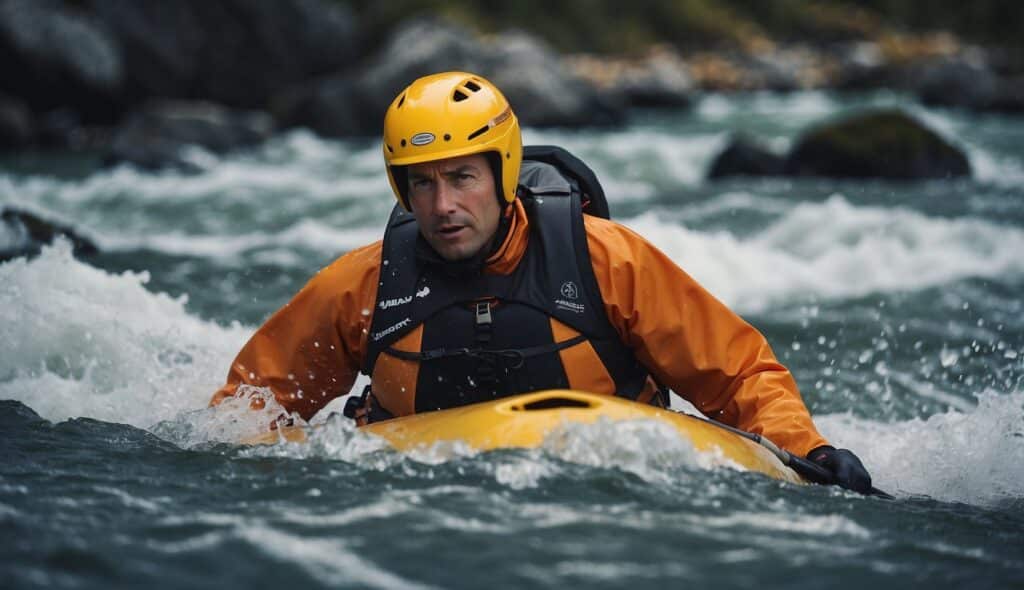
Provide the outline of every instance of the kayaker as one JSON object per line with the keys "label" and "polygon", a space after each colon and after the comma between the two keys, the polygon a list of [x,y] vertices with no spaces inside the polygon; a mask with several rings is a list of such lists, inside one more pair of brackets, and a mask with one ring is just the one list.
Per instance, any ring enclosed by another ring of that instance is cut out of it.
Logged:
{"label": "kayaker", "polygon": [[871,477],[852,451],[833,448],[818,432],[789,372],[776,358],[762,335],[709,293],[648,241],[620,224],[580,211],[602,206],[591,201],[600,191],[585,181],[590,169],[556,149],[547,163],[523,157],[519,124],[504,95],[484,77],[462,72],[448,72],[417,79],[396,97],[385,115],[383,145],[386,174],[398,203],[382,241],[348,252],[323,269],[254,334],[231,365],[226,385],[214,394],[211,405],[236,394],[241,383],[270,389],[281,406],[307,420],[334,398],[348,393],[360,371],[370,376],[372,384],[351,410],[361,423],[452,407],[540,389],[571,388],[664,405],[670,388],[713,419],[764,436],[794,454],[807,457],[832,471],[841,486],[863,492],[871,489]]}

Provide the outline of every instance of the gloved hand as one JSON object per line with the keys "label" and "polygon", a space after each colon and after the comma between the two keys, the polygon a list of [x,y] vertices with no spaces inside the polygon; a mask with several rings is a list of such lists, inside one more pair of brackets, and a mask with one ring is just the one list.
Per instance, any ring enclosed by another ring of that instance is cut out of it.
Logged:
{"label": "gloved hand", "polygon": [[831,446],[826,445],[813,449],[806,458],[833,473],[836,485],[867,495],[872,489],[872,478],[857,456],[852,452],[846,449],[837,449]]}

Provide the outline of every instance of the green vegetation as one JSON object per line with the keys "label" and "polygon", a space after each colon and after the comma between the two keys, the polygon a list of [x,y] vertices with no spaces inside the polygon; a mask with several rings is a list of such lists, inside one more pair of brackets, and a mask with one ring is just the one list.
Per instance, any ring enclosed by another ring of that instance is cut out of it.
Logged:
{"label": "green vegetation", "polygon": [[677,0],[573,0],[562,2],[547,0],[515,0],[501,4],[479,0],[335,0],[349,5],[364,23],[367,43],[371,46],[381,41],[391,27],[410,16],[441,15],[488,33],[511,28],[524,28],[542,37],[561,51],[625,54],[641,53],[655,43],[669,43],[684,51],[731,48],[756,50],[768,41],[820,43],[870,37],[890,32],[917,32],[948,31],[966,39],[996,45],[1024,46],[1024,3],[987,0],[968,2],[953,0],[864,0]]}

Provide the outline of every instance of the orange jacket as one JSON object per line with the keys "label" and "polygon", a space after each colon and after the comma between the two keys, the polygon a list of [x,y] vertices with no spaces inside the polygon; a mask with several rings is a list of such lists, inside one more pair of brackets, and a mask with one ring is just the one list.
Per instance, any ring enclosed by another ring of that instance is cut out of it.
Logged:
{"label": "orange jacket", "polygon": [[[620,224],[587,215],[584,222],[593,266],[610,322],[653,376],[712,418],[747,431],[757,433],[801,456],[827,442],[816,430],[790,373],[776,358],[762,335],[711,295],[653,245]],[[232,395],[240,383],[270,388],[284,408],[298,413],[307,420],[332,399],[349,391],[361,367],[374,308],[381,261],[381,241],[346,253],[312,278],[295,297],[258,329],[233,362],[225,385],[213,395],[211,406]],[[381,354],[372,375],[373,391],[380,404],[395,415],[413,414],[417,364]],[[613,395],[613,384],[588,343],[560,351],[571,388]],[[525,252],[529,235],[527,216],[517,201],[508,235],[499,250],[487,261],[484,272],[511,274]],[[420,327],[393,344],[399,350],[419,350]],[[571,329],[552,319],[552,329],[557,341],[576,335]]]}

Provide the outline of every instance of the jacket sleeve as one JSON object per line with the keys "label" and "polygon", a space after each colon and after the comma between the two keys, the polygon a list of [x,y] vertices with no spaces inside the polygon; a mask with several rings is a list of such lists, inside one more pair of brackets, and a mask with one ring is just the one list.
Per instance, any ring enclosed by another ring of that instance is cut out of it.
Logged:
{"label": "jacket sleeve", "polygon": [[290,412],[296,412],[307,420],[334,398],[348,393],[360,369],[378,283],[381,243],[376,243],[345,254],[313,277],[298,293],[259,328],[241,350],[230,367],[226,384],[213,395],[210,405],[215,405],[234,394],[241,383],[270,388],[278,402]]}
{"label": "jacket sleeve", "polygon": [[710,417],[743,430],[763,435],[791,452],[804,456],[812,449],[828,443],[817,431],[790,372],[777,360],[763,335],[715,298],[654,246],[627,228],[609,221],[588,216],[585,223],[592,261],[608,317],[622,338],[659,382],[669,387]]}

